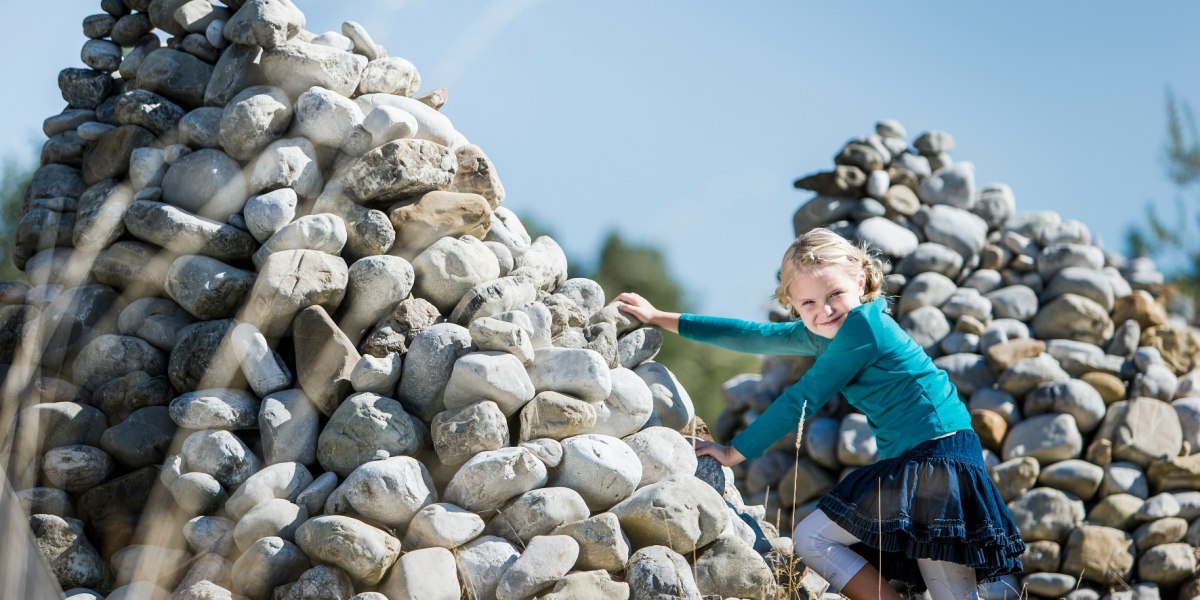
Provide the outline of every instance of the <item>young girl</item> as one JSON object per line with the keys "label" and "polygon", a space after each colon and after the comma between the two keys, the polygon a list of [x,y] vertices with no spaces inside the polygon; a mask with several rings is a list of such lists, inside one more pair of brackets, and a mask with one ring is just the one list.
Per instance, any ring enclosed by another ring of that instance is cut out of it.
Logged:
{"label": "young girl", "polygon": [[984,467],[979,439],[971,428],[971,418],[950,379],[894,321],[882,296],[882,264],[862,249],[826,229],[815,229],[798,238],[784,254],[777,298],[799,316],[798,321],[768,324],[660,311],[635,293],[618,295],[621,310],[645,322],[696,340],[747,353],[816,355],[814,366],[727,446],[698,441],[696,455],[709,455],[727,466],[757,456],[816,412],[838,391],[865,416],[877,439],[880,461],[853,471],[819,501],[818,509],[798,524],[793,535],[798,556],[849,598],[900,598],[882,579],[899,579],[920,588],[927,586],[934,600],[977,598],[977,583],[1021,572],[1020,556],[1025,547],[1007,509]]}

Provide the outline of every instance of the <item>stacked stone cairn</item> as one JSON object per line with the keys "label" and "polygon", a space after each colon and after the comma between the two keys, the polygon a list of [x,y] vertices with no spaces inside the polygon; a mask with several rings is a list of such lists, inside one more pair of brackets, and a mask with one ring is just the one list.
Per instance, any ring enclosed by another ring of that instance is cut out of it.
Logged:
{"label": "stacked stone cairn", "polygon": [[[973,164],[953,161],[954,137],[942,131],[923,133],[910,146],[903,125],[890,120],[877,123],[875,135],[850,140],[836,155],[834,169],[797,179],[795,187],[816,193],[794,213],[796,235],[820,225],[877,248],[887,264],[886,291],[894,318],[954,381],[985,447],[985,460],[1028,545],[1023,574],[987,586],[988,597],[1103,598],[1176,598],[1200,597],[1196,555],[1200,531],[1200,342],[1185,320],[1164,310],[1170,292],[1152,262],[1143,258],[1128,260],[1095,244],[1085,224],[1047,211],[1017,213],[1013,190],[1003,183],[976,187]],[[768,506],[768,519],[784,532],[813,509],[817,498],[834,485],[842,472],[877,461],[877,446],[865,418],[837,397],[805,425],[798,450],[794,434],[758,459],[735,468],[745,501]],[[762,372],[734,377],[725,386],[727,408],[712,429],[716,439],[729,439],[811,366],[811,357],[764,357]],[[781,307],[774,309],[772,320],[790,319]]]}
{"label": "stacked stone cairn", "polygon": [[505,193],[493,163],[440,113],[447,91],[418,92],[421,76],[411,63],[388,53],[355,21],[322,35],[305,31],[305,16],[288,0],[102,0],[102,13],[84,18],[83,68],[65,68],[57,80],[68,107],[45,121],[41,165],[27,188],[14,253],[29,282],[0,285],[0,361],[6,366],[0,411],[9,493],[25,511],[34,544],[68,598],[438,599],[775,597],[778,575],[761,553],[775,543],[778,565],[791,547],[765,520],[765,507],[742,503],[729,470],[696,458],[687,434],[699,432],[690,398],[665,365],[653,361],[663,336],[618,312],[595,281],[567,278],[567,258],[553,238],[530,239],[517,216],[502,205]]}

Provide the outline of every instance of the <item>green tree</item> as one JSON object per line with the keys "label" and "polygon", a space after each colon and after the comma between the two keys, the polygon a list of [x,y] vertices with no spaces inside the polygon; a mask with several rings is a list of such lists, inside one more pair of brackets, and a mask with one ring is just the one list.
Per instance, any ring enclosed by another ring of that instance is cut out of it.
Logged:
{"label": "green tree", "polygon": [[23,273],[14,265],[13,254],[16,229],[19,221],[25,191],[37,166],[8,156],[0,164],[0,281],[15,281],[23,278]]}
{"label": "green tree", "polygon": [[[1163,218],[1151,204],[1146,207],[1145,223],[1128,227],[1126,234],[1126,244],[1129,255],[1153,257],[1176,289],[1196,305],[1200,305],[1200,244],[1196,244],[1200,214],[1197,206],[1200,202],[1200,138],[1190,105],[1186,101],[1178,102],[1172,91],[1168,89],[1166,98],[1167,138],[1163,151],[1163,160],[1166,174],[1176,188],[1174,218]],[[1196,220],[1189,216],[1195,214]]]}
{"label": "green tree", "polygon": [[[610,300],[621,292],[630,291],[641,294],[656,306],[665,310],[686,312],[692,309],[683,289],[670,273],[661,250],[652,246],[628,243],[615,231],[605,238],[594,272],[583,275],[596,281],[602,286]],[[672,334],[666,334],[662,350],[655,360],[667,366],[686,388],[696,407],[697,414],[709,424],[714,423],[724,407],[722,388],[724,382],[738,374],[760,371],[759,359],[750,355],[740,354],[689,341]]]}

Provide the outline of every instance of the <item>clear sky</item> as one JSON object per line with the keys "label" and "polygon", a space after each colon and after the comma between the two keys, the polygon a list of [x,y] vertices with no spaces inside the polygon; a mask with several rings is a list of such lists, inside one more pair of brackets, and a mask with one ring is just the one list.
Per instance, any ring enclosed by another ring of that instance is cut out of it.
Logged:
{"label": "clear sky", "polygon": [[[763,318],[779,257],[791,238],[791,215],[808,196],[790,186],[797,176],[831,168],[833,156],[850,137],[869,134],[882,117],[901,120],[912,138],[930,128],[950,132],[957,140],[956,160],[975,163],[978,183],[1005,182],[1014,188],[1019,211],[1054,210],[1084,222],[1111,247],[1121,248],[1123,231],[1151,200],[1170,210],[1175,195],[1162,170],[1166,88],[1200,108],[1200,2],[879,2],[568,0],[299,0],[311,31],[339,30],[343,19],[360,21],[390,53],[410,59],[421,71],[424,89],[450,88],[445,114],[493,159],[509,194],[506,206],[547,226],[572,257],[591,261],[607,231],[618,230],[633,240],[661,246],[698,310],[748,318]],[[64,106],[55,81],[59,69],[79,65],[80,21],[100,8],[97,0],[12,3],[0,28],[6,90],[1,96],[3,155],[28,156],[41,141],[40,122]]]}

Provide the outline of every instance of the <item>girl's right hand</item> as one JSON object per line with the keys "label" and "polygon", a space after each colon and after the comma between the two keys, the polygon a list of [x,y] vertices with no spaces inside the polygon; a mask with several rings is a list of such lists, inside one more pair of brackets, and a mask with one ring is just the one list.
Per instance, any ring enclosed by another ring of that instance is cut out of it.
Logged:
{"label": "girl's right hand", "polygon": [[659,311],[646,299],[638,294],[630,292],[620,293],[614,300],[618,303],[618,309],[623,312],[632,316],[645,324],[652,324]]}
{"label": "girl's right hand", "polygon": [[710,456],[717,460],[722,466],[731,466],[740,463],[746,459],[737,449],[733,447],[706,441],[699,440],[695,442],[695,453],[697,457],[704,456]]}
{"label": "girl's right hand", "polygon": [[630,292],[626,292],[617,296],[614,300],[617,304],[618,310],[634,317],[644,324],[659,327],[678,334],[680,314],[665,312],[656,308],[647,300],[638,294]]}

